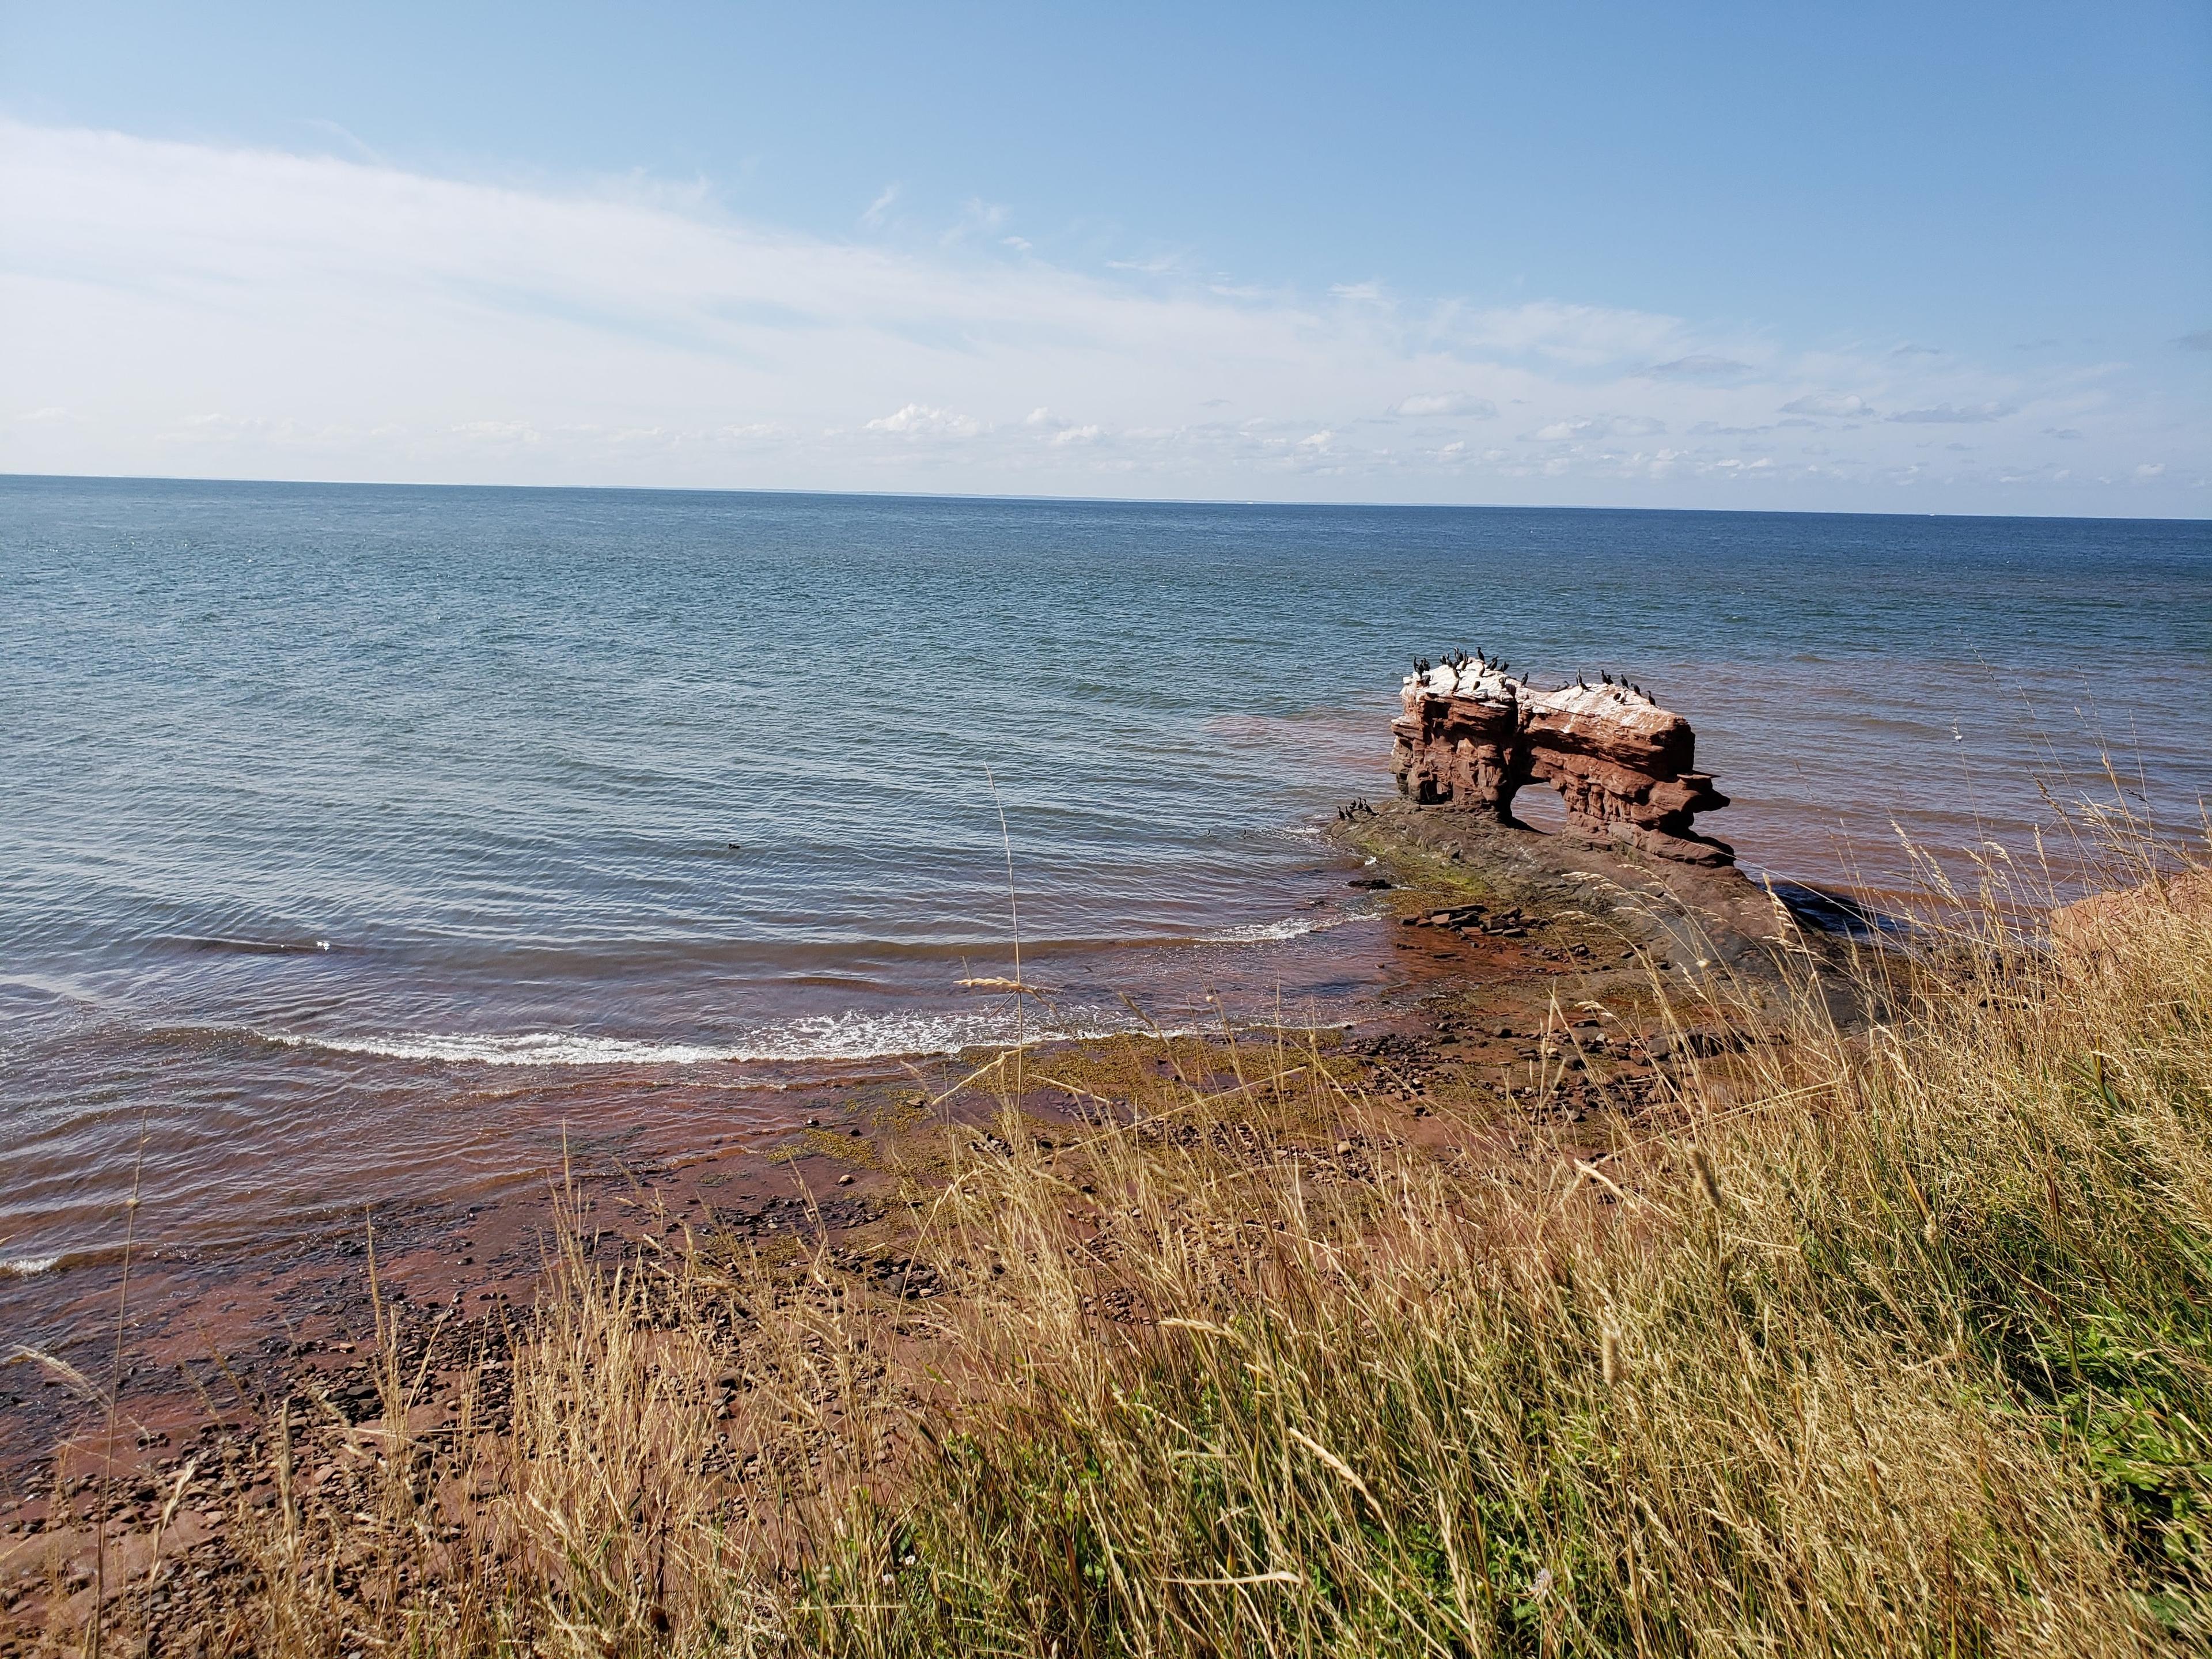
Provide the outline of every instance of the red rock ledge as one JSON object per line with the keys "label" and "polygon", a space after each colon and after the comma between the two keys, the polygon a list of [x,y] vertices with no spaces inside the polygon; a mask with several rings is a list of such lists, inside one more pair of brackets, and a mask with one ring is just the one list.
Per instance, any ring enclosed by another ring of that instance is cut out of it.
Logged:
{"label": "red rock ledge", "polygon": [[1419,665],[1405,681],[1391,765],[1401,793],[1419,805],[1445,806],[1511,823],[1514,795],[1530,782],[1550,785],[1564,796],[1570,832],[1593,841],[1621,842],[1650,854],[1694,865],[1732,864],[1733,848],[1692,830],[1692,817],[1728,805],[1709,775],[1693,769],[1695,738],[1688,721],[1629,685],[1610,683],[1540,691],[1516,675],[1478,659]]}

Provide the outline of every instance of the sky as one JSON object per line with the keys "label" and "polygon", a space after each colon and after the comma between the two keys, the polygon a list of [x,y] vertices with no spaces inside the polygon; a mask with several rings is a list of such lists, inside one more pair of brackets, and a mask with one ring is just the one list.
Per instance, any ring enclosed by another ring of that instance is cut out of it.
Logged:
{"label": "sky", "polygon": [[156,5],[0,2],[0,471],[410,482],[836,489],[1196,499],[1519,503],[1869,511],[2212,516],[2212,6],[2187,4],[1209,6]]}

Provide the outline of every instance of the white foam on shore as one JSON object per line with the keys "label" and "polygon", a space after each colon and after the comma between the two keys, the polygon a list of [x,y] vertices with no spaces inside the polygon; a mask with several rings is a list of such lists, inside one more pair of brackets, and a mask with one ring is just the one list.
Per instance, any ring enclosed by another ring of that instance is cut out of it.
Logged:
{"label": "white foam on shore", "polygon": [[0,1275],[28,1278],[55,1271],[61,1264],[62,1259],[58,1255],[41,1257],[0,1258]]}
{"label": "white foam on shore", "polygon": [[[520,1066],[689,1066],[716,1063],[868,1060],[905,1055],[952,1054],[971,1047],[1006,1046],[1016,1041],[1018,1028],[1011,1012],[986,1013],[901,1013],[809,1017],[762,1029],[718,1045],[671,1043],[550,1031],[504,1035],[410,1033],[358,1037],[315,1036],[288,1033],[256,1033],[281,1045],[441,1063]],[[1042,1020],[1030,1019],[1018,1030],[1028,1042],[1102,1037],[1136,1028],[1133,1021]]]}
{"label": "white foam on shore", "polygon": [[1200,935],[1200,942],[1212,944],[1274,942],[1333,930],[1342,926],[1376,919],[1366,914],[1290,916],[1275,921],[1243,925]]}
{"label": "white foam on shore", "polygon": [[718,1048],[696,1045],[659,1043],[552,1031],[506,1035],[447,1035],[413,1033],[353,1038],[313,1036],[281,1033],[256,1033],[284,1046],[435,1062],[518,1066],[555,1065],[682,1065],[709,1062],[739,1057]]}

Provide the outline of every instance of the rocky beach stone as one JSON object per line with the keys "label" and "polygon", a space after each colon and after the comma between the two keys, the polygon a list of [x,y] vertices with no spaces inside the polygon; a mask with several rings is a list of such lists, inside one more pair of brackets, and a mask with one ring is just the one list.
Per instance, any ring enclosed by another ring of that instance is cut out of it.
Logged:
{"label": "rocky beach stone", "polygon": [[1442,806],[1511,823],[1514,797],[1533,783],[1556,788],[1564,799],[1568,831],[1591,842],[1618,842],[1653,855],[1696,866],[1731,864],[1733,849],[1692,828],[1694,815],[1727,805],[1710,775],[1694,769],[1695,737],[1688,721],[1632,687],[1612,684],[1540,691],[1522,678],[1482,662],[1447,662],[1406,678],[1391,764],[1401,793],[1419,805]]}

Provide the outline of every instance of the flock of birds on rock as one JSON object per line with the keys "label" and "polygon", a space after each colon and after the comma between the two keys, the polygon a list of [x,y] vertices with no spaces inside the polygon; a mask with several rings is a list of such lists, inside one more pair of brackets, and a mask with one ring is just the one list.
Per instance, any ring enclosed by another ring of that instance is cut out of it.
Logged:
{"label": "flock of birds on rock", "polygon": [[[1414,659],[1414,675],[1425,681],[1437,665],[1453,671],[1455,687],[1465,671],[1472,665],[1478,676],[1494,675],[1534,690],[1525,674],[1516,677],[1510,673],[1510,665],[1503,659],[1492,660],[1480,649],[1470,654],[1463,651],[1445,653],[1436,665],[1425,657]],[[1656,706],[1656,701],[1639,686],[1623,678],[1617,678],[1608,672],[1601,671],[1602,687],[1614,690],[1625,696],[1631,695]],[[1578,690],[1592,690],[1579,673],[1574,684]],[[1563,684],[1557,690],[1567,689]]]}

